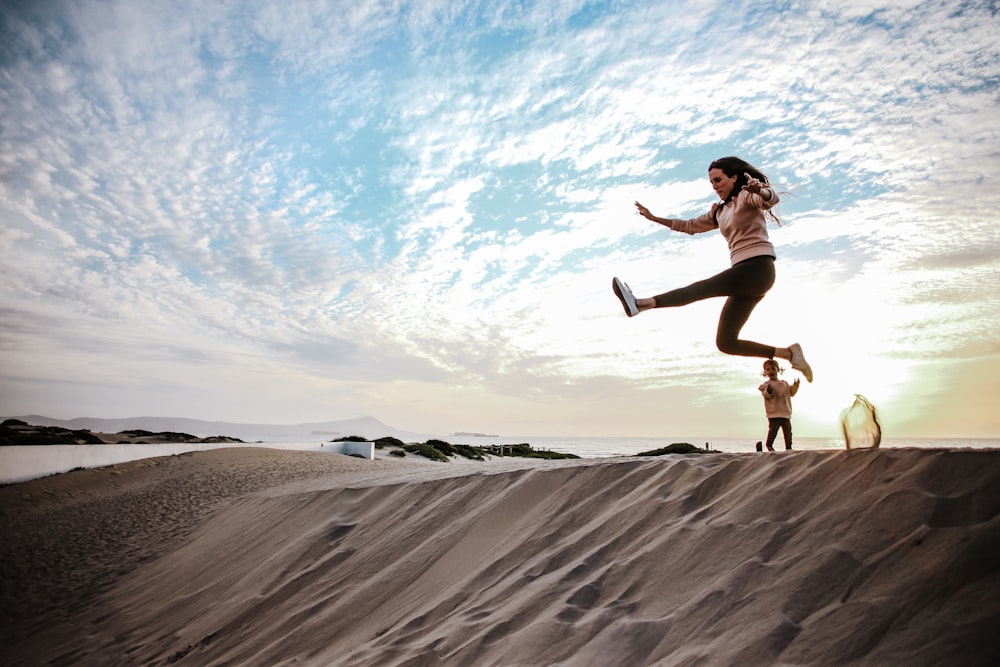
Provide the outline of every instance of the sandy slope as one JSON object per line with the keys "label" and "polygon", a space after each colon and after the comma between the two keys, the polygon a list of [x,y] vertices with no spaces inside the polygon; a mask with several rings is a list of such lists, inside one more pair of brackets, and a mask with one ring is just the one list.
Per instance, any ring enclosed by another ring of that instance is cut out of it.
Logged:
{"label": "sandy slope", "polygon": [[[986,665],[1000,662],[1000,451],[897,450],[504,463],[484,466],[357,460],[321,453],[236,449],[140,462],[111,471],[82,471],[0,490],[3,640],[6,664],[355,665],[644,665],[744,664]],[[67,486],[66,478],[85,473],[91,478]]]}

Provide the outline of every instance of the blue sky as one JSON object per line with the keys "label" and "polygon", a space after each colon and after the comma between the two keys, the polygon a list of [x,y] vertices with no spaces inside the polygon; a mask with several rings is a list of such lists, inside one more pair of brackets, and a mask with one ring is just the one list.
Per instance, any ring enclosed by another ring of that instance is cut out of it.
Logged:
{"label": "blue sky", "polygon": [[879,407],[887,437],[1000,437],[1000,290],[998,54],[996,4],[983,2],[491,2],[173,2],[169,1],[5,2],[0,23],[0,309],[0,413],[59,417],[176,416],[242,422],[291,423],[375,416],[399,428],[429,433],[471,430],[530,435],[761,437],[760,360],[724,356],[713,347],[720,300],[626,318],[610,289],[611,276],[622,276],[639,296],[650,296],[726,269],[729,252],[718,233],[682,236],[639,218],[631,205],[638,199],[660,216],[695,217],[713,202],[706,172],[710,160],[735,153],[760,167],[785,194],[771,236],[778,250],[777,282],[744,329],[744,335],[777,346],[801,342],[817,378],[794,399],[797,435],[837,437],[839,413],[861,392]]}

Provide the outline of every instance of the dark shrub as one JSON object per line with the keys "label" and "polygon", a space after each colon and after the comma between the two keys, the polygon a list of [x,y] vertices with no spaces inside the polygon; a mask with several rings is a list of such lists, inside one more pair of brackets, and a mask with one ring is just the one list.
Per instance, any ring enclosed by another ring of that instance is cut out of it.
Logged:
{"label": "dark shrub", "polygon": [[457,444],[452,446],[455,452],[465,458],[473,460],[482,461],[484,460],[483,451],[481,448],[462,444]]}
{"label": "dark shrub", "polygon": [[425,444],[436,449],[446,456],[451,456],[455,453],[453,445],[445,441],[434,439],[430,439]]}
{"label": "dark shrub", "polygon": [[161,432],[161,433],[152,434],[158,439],[170,442],[189,442],[198,441],[197,437],[190,434],[177,432]]}
{"label": "dark shrub", "polygon": [[581,457],[573,454],[557,452],[549,450],[535,450],[529,443],[519,443],[521,444],[499,445],[492,445],[484,449],[485,453],[501,456],[508,456],[528,458],[551,459],[577,459]]}
{"label": "dark shrub", "polygon": [[665,447],[640,453],[635,456],[659,456],[669,454],[679,454],[706,453],[706,450],[700,448],[688,443],[674,443]]}
{"label": "dark shrub", "polygon": [[448,462],[448,457],[440,450],[426,443],[419,443],[417,444],[410,444],[404,445],[404,450],[409,453],[420,455],[435,461]]}

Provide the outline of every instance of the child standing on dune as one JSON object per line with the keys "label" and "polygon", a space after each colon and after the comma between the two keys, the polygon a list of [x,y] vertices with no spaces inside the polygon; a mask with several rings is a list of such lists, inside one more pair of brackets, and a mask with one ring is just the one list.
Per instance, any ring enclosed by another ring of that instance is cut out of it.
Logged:
{"label": "child standing on dune", "polygon": [[762,375],[768,379],[758,388],[763,397],[765,410],[769,425],[766,445],[767,451],[774,451],[773,446],[778,430],[782,429],[786,450],[792,450],[792,435],[791,418],[792,412],[791,397],[796,395],[800,385],[798,377],[791,385],[776,376],[783,371],[775,360],[769,359],[764,362]]}

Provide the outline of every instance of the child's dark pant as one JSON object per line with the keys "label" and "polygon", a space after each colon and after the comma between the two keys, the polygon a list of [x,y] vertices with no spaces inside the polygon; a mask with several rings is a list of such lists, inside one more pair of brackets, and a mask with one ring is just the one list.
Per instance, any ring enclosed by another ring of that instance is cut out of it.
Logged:
{"label": "child's dark pant", "polygon": [[779,428],[783,432],[785,447],[786,451],[792,449],[792,428],[790,418],[768,418],[769,428],[766,443],[767,448],[771,450]]}

